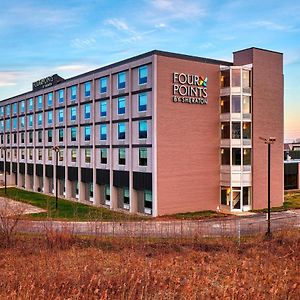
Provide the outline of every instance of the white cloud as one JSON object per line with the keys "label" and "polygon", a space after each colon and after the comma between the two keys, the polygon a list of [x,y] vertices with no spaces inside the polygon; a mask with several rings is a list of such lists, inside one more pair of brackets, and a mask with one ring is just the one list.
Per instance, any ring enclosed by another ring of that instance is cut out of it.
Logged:
{"label": "white cloud", "polygon": [[256,27],[263,28],[268,30],[283,31],[292,31],[295,29],[291,26],[285,25],[277,23],[271,21],[267,21],[261,20],[262,21],[257,21],[252,23],[253,26]]}
{"label": "white cloud", "polygon": [[77,38],[72,40],[71,43],[71,47],[76,48],[82,49],[91,48],[96,44],[96,42],[95,38],[91,38],[93,37],[87,39],[83,39]]}
{"label": "white cloud", "polygon": [[112,26],[121,31],[130,31],[129,27],[126,22],[125,22],[122,20],[115,18],[111,19],[106,20],[106,24],[112,25]]}
{"label": "white cloud", "polygon": [[19,77],[24,77],[24,73],[23,72],[11,71],[1,71],[0,74],[0,87],[4,87],[15,86],[17,83]]}

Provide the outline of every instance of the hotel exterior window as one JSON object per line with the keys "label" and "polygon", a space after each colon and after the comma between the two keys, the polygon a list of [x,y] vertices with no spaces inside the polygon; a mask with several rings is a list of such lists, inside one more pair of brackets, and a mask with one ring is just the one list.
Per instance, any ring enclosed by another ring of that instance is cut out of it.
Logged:
{"label": "hotel exterior window", "polygon": [[139,148],[139,166],[147,166],[147,148]]}
{"label": "hotel exterior window", "polygon": [[72,101],[76,100],[77,96],[77,86],[75,85],[70,88],[71,90],[71,100],[74,100]]}
{"label": "hotel exterior window", "polygon": [[48,93],[47,96],[47,103],[48,107],[51,107],[53,104],[53,93],[51,92],[52,93]]}
{"label": "hotel exterior window", "polygon": [[76,121],[77,115],[77,108],[74,106],[70,108],[70,120],[72,121]]}
{"label": "hotel exterior window", "polygon": [[64,120],[64,109],[60,109],[58,112],[58,119],[59,123],[62,123]]}
{"label": "hotel exterior window", "polygon": [[3,133],[4,129],[4,122],[2,119],[0,122],[0,129]]}
{"label": "hotel exterior window", "polygon": [[15,149],[13,150],[14,156],[14,158],[17,158],[17,149]]}
{"label": "hotel exterior window", "polygon": [[21,117],[20,118],[20,125],[23,130],[25,127],[25,117],[23,116]]}
{"label": "hotel exterior window", "polygon": [[251,112],[251,97],[249,96],[243,96],[242,106],[243,114],[250,114]]}
{"label": "hotel exterior window", "polygon": [[84,137],[85,141],[90,141],[91,139],[91,127],[89,126],[85,126],[84,131]]}
{"label": "hotel exterior window", "polygon": [[7,117],[10,116],[10,105],[8,105],[10,104],[6,105],[6,115]]}
{"label": "hotel exterior window", "polygon": [[232,125],[232,139],[240,139],[241,137],[241,123],[239,122],[233,122]]}
{"label": "hotel exterior window", "polygon": [[72,142],[76,142],[77,138],[77,128],[75,127],[71,127],[71,140]]}
{"label": "hotel exterior window", "polygon": [[38,126],[42,126],[42,113],[40,113],[37,115],[38,119]]}
{"label": "hotel exterior window", "polygon": [[243,139],[251,139],[251,123],[249,122],[243,122]]}
{"label": "hotel exterior window", "polygon": [[60,89],[57,93],[58,103],[60,104],[64,103],[64,89]]}
{"label": "hotel exterior window", "polygon": [[42,159],[42,149],[38,149],[38,160],[41,161]]}
{"label": "hotel exterior window", "polygon": [[42,143],[42,131],[38,131],[38,142],[41,143]]}
{"label": "hotel exterior window", "polygon": [[33,98],[30,98],[28,101],[28,109],[29,111],[33,111]]}
{"label": "hotel exterior window", "polygon": [[249,148],[244,148],[243,151],[243,165],[251,165],[251,149]]}
{"label": "hotel exterior window", "polygon": [[22,100],[20,104],[20,113],[23,114],[25,113],[25,100]]}
{"label": "hotel exterior window", "polygon": [[239,148],[232,148],[232,165],[241,165],[241,149]]}
{"label": "hotel exterior window", "polygon": [[18,118],[16,117],[17,118],[13,118],[13,129],[15,129],[16,131],[17,127]]}
{"label": "hotel exterior window", "polygon": [[126,149],[124,148],[119,148],[118,155],[118,164],[121,165],[125,165],[126,163]]}
{"label": "hotel exterior window", "polygon": [[107,115],[107,101],[100,101],[100,117],[106,117]]}
{"label": "hotel exterior window", "polygon": [[37,106],[38,110],[44,109],[43,108],[43,99],[42,95],[41,95],[37,97]]}
{"label": "hotel exterior window", "polygon": [[148,190],[145,190],[144,195],[144,201],[145,213],[151,214],[152,212],[152,191]]}
{"label": "hotel exterior window", "polygon": [[10,119],[7,119],[6,122],[6,131],[10,131],[11,129],[11,123]]}
{"label": "hotel exterior window", "polygon": [[105,124],[101,124],[100,127],[100,140],[103,141],[107,140],[107,125]]}
{"label": "hotel exterior window", "polygon": [[62,128],[58,130],[59,136],[59,142],[63,142],[64,138],[64,131]]}
{"label": "hotel exterior window", "polygon": [[63,161],[64,157],[64,151],[65,150],[61,149],[59,151],[59,161]]}
{"label": "hotel exterior window", "polygon": [[21,149],[21,159],[25,159],[25,149]]}
{"label": "hotel exterior window", "polygon": [[250,93],[251,91],[251,71],[249,70],[242,70],[242,82],[243,92]]}
{"label": "hotel exterior window", "polygon": [[230,123],[228,122],[222,122],[221,125],[221,139],[229,139],[230,137]]}
{"label": "hotel exterior window", "polygon": [[10,144],[10,134],[7,134],[7,144]]}
{"label": "hotel exterior window", "polygon": [[251,197],[251,187],[243,187],[243,204],[244,206],[249,205],[250,205]]}
{"label": "hotel exterior window", "polygon": [[138,111],[141,112],[147,111],[147,94],[145,93],[141,93],[143,94],[139,94],[138,97]]}
{"label": "hotel exterior window", "polygon": [[51,125],[53,122],[53,112],[52,111],[48,111],[48,125]]}
{"label": "hotel exterior window", "polygon": [[29,160],[32,160],[33,158],[33,149],[29,149]]}
{"label": "hotel exterior window", "polygon": [[222,148],[221,151],[221,164],[224,165],[230,165],[230,149],[228,148]]}
{"label": "hotel exterior window", "polygon": [[223,96],[225,97],[221,97],[220,102],[221,109],[221,113],[230,113],[230,97],[228,96]]}
{"label": "hotel exterior window", "polygon": [[29,115],[28,118],[28,123],[29,127],[33,127],[33,115]]}
{"label": "hotel exterior window", "polygon": [[76,149],[71,149],[71,162],[76,162],[76,158],[77,156],[76,151],[77,153]]}
{"label": "hotel exterior window", "polygon": [[128,187],[124,187],[123,190],[123,202],[124,206],[122,206],[126,209],[129,209],[130,207],[130,200],[129,193],[129,189]]}
{"label": "hotel exterior window", "polygon": [[105,185],[104,192],[105,204],[108,205],[109,205],[110,201],[110,187],[109,185]]}
{"label": "hotel exterior window", "polygon": [[17,103],[14,103],[13,106],[13,114],[15,114],[15,116],[18,112],[18,107]]}
{"label": "hotel exterior window", "polygon": [[119,98],[118,99],[118,113],[119,115],[124,114],[125,114],[125,110],[126,104],[125,97],[121,97]]}
{"label": "hotel exterior window", "polygon": [[24,144],[25,142],[25,134],[23,131],[21,134],[21,143]]}
{"label": "hotel exterior window", "polygon": [[104,148],[100,149],[100,160],[101,164],[107,164],[107,148]]}
{"label": "hotel exterior window", "polygon": [[17,133],[14,133],[13,136],[13,143],[16,144],[17,142]]}
{"label": "hotel exterior window", "polygon": [[241,113],[241,99],[240,95],[232,95],[232,113]]}
{"label": "hotel exterior window", "polygon": [[123,123],[118,123],[118,139],[120,140],[124,140],[126,136],[125,132],[126,128],[126,127],[125,123],[121,122]]}
{"label": "hotel exterior window", "polygon": [[52,130],[48,130],[47,134],[48,136],[48,143],[52,143],[53,135],[53,131]]}
{"label": "hotel exterior window", "polygon": [[147,83],[148,79],[148,67],[146,66],[142,66],[140,67],[139,68],[139,83],[140,85],[145,84]]}
{"label": "hotel exterior window", "polygon": [[91,82],[86,82],[84,85],[84,96],[86,97],[90,97],[91,93]]}
{"label": "hotel exterior window", "polygon": [[118,73],[118,89],[124,89],[126,85],[126,73],[124,72],[120,72],[122,73]]}
{"label": "hotel exterior window", "polygon": [[84,107],[84,115],[85,119],[90,119],[91,117],[91,105],[89,104],[85,104]]}
{"label": "hotel exterior window", "polygon": [[230,70],[228,69],[226,70],[221,71],[221,79],[220,77],[221,83],[221,88],[231,87],[230,86]]}
{"label": "hotel exterior window", "polygon": [[107,77],[102,77],[104,78],[100,78],[100,93],[106,93],[107,91]]}
{"label": "hotel exterior window", "polygon": [[147,137],[147,122],[146,120],[142,120],[140,121],[139,122],[139,139],[146,139]]}
{"label": "hotel exterior window", "polygon": [[4,115],[4,108],[2,105],[0,108],[0,117],[3,117]]}
{"label": "hotel exterior window", "polygon": [[52,161],[52,150],[53,152],[52,148],[48,148],[48,160],[51,161]]}
{"label": "hotel exterior window", "polygon": [[241,87],[241,70],[239,69],[232,69],[232,87]]}
{"label": "hotel exterior window", "polygon": [[[5,143],[4,142],[4,138],[2,133],[1,135],[1,144]],[[2,149],[1,152],[2,154]]]}
{"label": "hotel exterior window", "polygon": [[91,149],[85,149],[85,163],[91,163]]}
{"label": "hotel exterior window", "polygon": [[27,134],[29,134],[29,143],[33,143],[33,132],[31,131]]}

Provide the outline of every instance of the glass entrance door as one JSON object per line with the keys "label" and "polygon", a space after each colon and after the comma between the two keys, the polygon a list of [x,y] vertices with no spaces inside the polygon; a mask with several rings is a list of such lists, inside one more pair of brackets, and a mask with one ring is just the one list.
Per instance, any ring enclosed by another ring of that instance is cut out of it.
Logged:
{"label": "glass entrance door", "polygon": [[241,210],[241,201],[242,203],[241,198],[241,191],[239,190],[232,190],[232,195],[231,206],[231,210]]}

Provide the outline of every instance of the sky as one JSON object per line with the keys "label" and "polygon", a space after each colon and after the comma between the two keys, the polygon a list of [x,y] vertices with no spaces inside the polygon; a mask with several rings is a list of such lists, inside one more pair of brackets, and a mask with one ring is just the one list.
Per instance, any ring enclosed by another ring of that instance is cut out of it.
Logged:
{"label": "sky", "polygon": [[155,49],[223,60],[232,61],[232,52],[251,47],[264,48],[284,53],[285,140],[300,138],[300,86],[299,82],[300,68],[300,0],[250,0],[244,1],[208,0],[204,1],[194,0],[117,0],[12,0],[8,1],[0,0],[0,100],[31,90],[32,82],[55,73],[66,78],[145,52]]}

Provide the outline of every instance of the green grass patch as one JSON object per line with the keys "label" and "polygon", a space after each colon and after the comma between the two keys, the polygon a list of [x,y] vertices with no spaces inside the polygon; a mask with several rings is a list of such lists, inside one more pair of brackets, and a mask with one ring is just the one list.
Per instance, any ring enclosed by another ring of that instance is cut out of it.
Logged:
{"label": "green grass patch", "polygon": [[35,206],[46,210],[48,212],[27,215],[23,217],[38,220],[43,220],[47,218],[58,220],[81,221],[99,220],[108,221],[134,221],[148,219],[147,217],[132,214],[128,214],[111,210],[103,207],[97,207],[59,198],[58,201],[58,210],[55,209],[55,197],[48,195],[28,191],[16,188],[7,188],[7,195],[4,194],[4,189],[0,189],[0,196],[9,198]]}
{"label": "green grass patch", "polygon": [[195,212],[181,213],[169,215],[165,215],[158,218],[169,219],[179,219],[177,220],[193,219],[212,218],[218,218],[228,216],[227,214],[221,213],[217,213],[216,211],[208,210],[206,211],[199,211]]}

